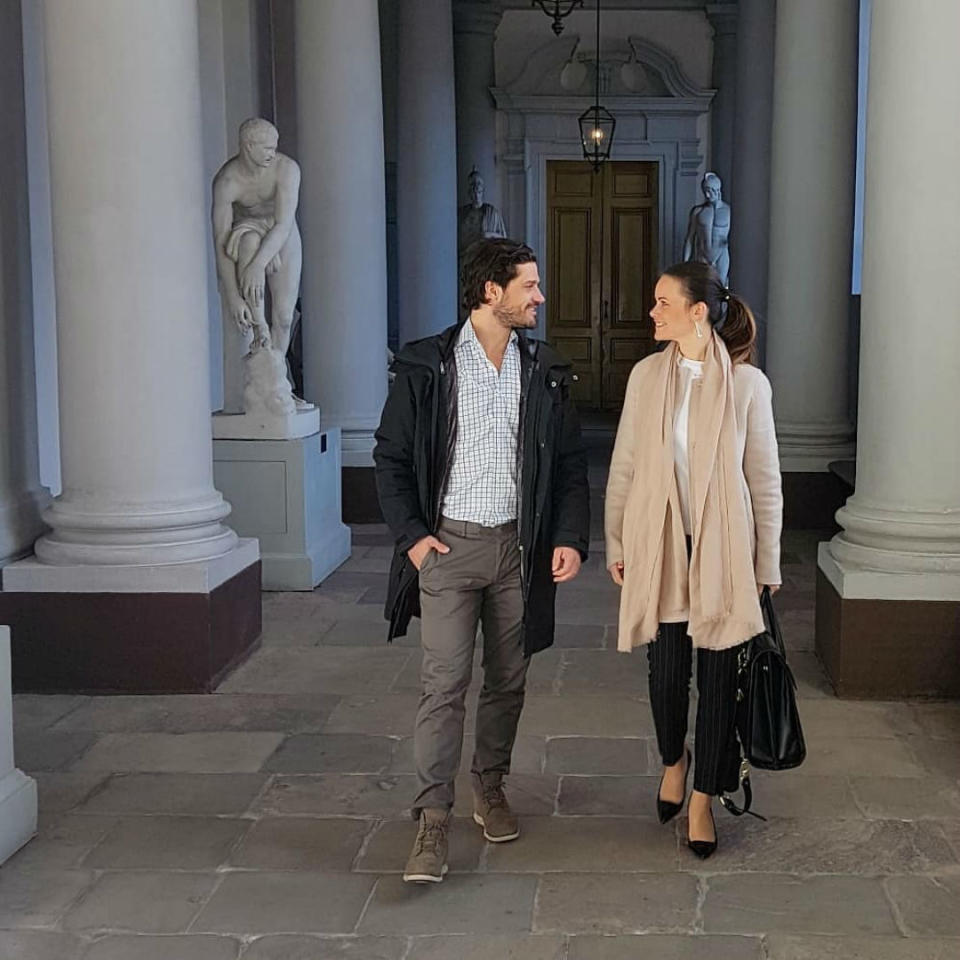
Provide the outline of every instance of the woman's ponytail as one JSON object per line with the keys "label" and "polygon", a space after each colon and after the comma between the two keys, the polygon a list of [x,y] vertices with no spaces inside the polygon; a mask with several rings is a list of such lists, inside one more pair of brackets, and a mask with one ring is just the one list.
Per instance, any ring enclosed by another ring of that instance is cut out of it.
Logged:
{"label": "woman's ponytail", "polygon": [[753,363],[755,359],[756,323],[754,316],[748,305],[738,295],[726,291],[725,314],[721,323],[714,330],[724,342],[734,364],[745,362]]}

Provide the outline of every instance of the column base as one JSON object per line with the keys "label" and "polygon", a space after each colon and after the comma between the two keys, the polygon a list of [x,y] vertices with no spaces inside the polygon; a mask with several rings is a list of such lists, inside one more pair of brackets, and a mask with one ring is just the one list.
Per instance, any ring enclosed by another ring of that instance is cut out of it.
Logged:
{"label": "column base", "polygon": [[235,550],[213,561],[146,567],[53,567],[31,558],[4,568],[0,607],[0,621],[11,625],[13,657],[13,687],[19,692],[155,693],[199,693],[209,692],[256,648],[261,629],[260,565],[257,541],[242,539]]}
{"label": "column base", "polygon": [[335,428],[296,440],[214,440],[214,482],[233,506],[231,524],[241,535],[259,538],[261,552],[263,590],[310,591],[345,561],[351,553],[350,529],[341,521],[340,429]]}
{"label": "column base", "polygon": [[0,779],[0,864],[4,863],[37,833],[37,786],[34,779],[25,775],[19,769],[14,769]]}
{"label": "column base", "polygon": [[960,698],[960,599],[916,599],[915,586],[926,578],[847,569],[830,554],[829,543],[820,544],[816,594],[816,648],[838,696],[843,698],[894,699],[909,697]]}

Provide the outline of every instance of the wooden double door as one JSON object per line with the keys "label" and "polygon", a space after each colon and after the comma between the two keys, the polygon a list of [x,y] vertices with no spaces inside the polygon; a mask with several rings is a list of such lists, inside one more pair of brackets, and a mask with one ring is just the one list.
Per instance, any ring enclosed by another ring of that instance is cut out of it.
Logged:
{"label": "wooden double door", "polygon": [[575,396],[579,407],[602,412],[621,409],[627,380],[634,364],[655,349],[650,316],[658,259],[658,166],[656,162],[608,161],[596,173],[588,162],[552,160],[547,166],[547,247],[548,283],[546,311],[547,338],[573,363],[579,378]]}

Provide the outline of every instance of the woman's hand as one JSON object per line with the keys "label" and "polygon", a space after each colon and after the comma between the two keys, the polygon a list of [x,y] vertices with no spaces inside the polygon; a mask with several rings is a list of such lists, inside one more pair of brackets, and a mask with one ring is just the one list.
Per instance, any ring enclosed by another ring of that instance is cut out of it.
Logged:
{"label": "woman's hand", "polygon": [[623,562],[616,562],[609,565],[608,569],[615,584],[622,587],[624,582],[623,580],[624,566]]}

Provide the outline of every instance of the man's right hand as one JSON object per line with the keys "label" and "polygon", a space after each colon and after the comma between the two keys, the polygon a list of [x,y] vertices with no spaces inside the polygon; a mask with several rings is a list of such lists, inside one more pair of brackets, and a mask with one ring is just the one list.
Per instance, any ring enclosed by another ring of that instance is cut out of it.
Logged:
{"label": "man's right hand", "polygon": [[415,568],[419,571],[423,562],[430,550],[435,550],[441,554],[445,554],[449,552],[450,548],[432,535],[423,538],[407,551],[408,556]]}

